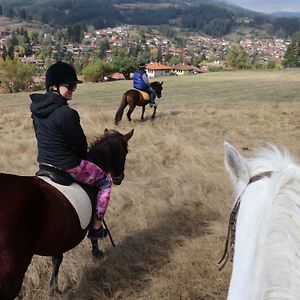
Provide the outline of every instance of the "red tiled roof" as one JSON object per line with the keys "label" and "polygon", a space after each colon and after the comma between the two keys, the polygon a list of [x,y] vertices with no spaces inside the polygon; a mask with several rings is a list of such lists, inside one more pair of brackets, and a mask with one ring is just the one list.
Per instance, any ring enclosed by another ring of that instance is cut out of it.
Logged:
{"label": "red tiled roof", "polygon": [[113,79],[120,80],[124,80],[125,78],[123,74],[121,73],[113,73],[108,76],[109,77]]}
{"label": "red tiled roof", "polygon": [[153,70],[172,70],[172,68],[166,65],[165,65],[158,63],[149,63],[151,64],[146,64],[146,69]]}
{"label": "red tiled roof", "polygon": [[183,64],[178,64],[174,66],[173,65],[173,69],[177,70],[186,71],[190,71],[194,70],[194,67],[189,65]]}

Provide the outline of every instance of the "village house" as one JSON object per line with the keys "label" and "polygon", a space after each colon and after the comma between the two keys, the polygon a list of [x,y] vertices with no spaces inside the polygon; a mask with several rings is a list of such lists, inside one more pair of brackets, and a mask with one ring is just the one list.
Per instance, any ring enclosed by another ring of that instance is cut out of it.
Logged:
{"label": "village house", "polygon": [[114,72],[116,73],[113,73],[105,77],[105,80],[112,81],[121,80],[125,80],[125,78],[123,74],[118,72]]}
{"label": "village house", "polygon": [[173,71],[174,74],[179,75],[186,75],[194,73],[195,67],[189,65],[183,64],[177,64],[172,67]]}
{"label": "village house", "polygon": [[171,74],[172,68],[166,65],[165,65],[158,63],[151,63],[146,65],[146,72],[149,78],[153,78],[163,76],[170,76]]}

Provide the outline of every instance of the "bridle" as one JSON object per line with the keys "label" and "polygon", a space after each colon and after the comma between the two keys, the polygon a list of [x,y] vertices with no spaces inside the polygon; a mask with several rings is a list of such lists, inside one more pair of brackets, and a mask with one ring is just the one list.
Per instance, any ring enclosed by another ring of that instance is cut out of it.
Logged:
{"label": "bridle", "polygon": [[223,255],[218,264],[222,264],[219,268],[219,272],[223,269],[227,262],[230,257],[231,262],[232,260],[233,262],[234,250],[235,243],[236,227],[236,223],[239,210],[240,206],[241,198],[244,193],[245,189],[252,183],[262,179],[266,177],[270,177],[271,176],[273,172],[271,171],[267,171],[258,174],[251,177],[244,190],[238,198],[230,214],[226,240]]}

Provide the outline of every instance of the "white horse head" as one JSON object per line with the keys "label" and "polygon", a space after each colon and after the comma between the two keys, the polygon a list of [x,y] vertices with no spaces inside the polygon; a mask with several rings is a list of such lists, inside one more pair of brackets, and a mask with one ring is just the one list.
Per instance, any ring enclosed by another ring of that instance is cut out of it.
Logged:
{"label": "white horse head", "polygon": [[283,152],[273,145],[259,151],[254,158],[246,159],[228,143],[224,143],[225,155],[225,166],[233,183],[237,199],[240,203],[236,224],[235,245],[232,276],[228,296],[229,300],[261,300],[270,299],[275,300],[283,299],[300,300],[300,167],[287,151]]}

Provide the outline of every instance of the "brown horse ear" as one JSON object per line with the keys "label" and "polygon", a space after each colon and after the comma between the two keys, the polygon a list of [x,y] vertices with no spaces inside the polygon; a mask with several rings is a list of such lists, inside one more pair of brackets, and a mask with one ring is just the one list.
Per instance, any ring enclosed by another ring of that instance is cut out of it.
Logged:
{"label": "brown horse ear", "polygon": [[162,80],[161,84],[162,86],[164,82]]}
{"label": "brown horse ear", "polygon": [[109,129],[105,128],[104,132],[104,136],[106,136],[110,134],[110,133]]}
{"label": "brown horse ear", "polygon": [[126,134],[123,135],[123,138],[126,139],[124,140],[128,142],[131,138],[133,136],[134,130],[133,128],[131,131]]}

